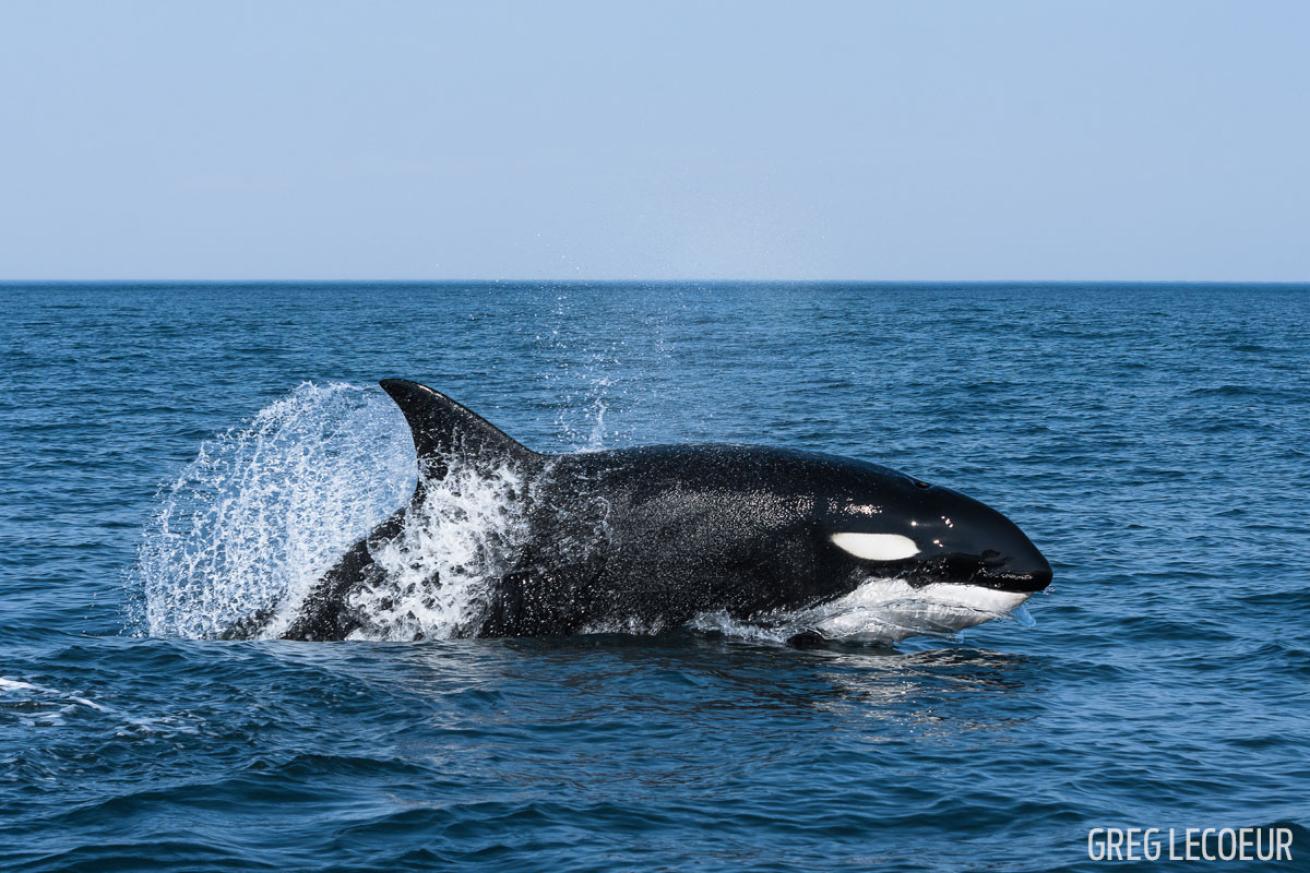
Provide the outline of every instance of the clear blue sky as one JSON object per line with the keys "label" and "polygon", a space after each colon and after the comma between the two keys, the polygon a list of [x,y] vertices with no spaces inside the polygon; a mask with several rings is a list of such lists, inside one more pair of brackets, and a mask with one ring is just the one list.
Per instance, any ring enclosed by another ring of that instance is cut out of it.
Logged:
{"label": "clear blue sky", "polygon": [[0,5],[0,278],[713,278],[1310,280],[1310,2],[1261,2],[541,3],[331,2],[6,2]]}

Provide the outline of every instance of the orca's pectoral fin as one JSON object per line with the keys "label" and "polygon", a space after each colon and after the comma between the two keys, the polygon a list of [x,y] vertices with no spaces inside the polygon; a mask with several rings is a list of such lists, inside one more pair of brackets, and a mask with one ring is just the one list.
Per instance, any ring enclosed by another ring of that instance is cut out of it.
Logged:
{"label": "orca's pectoral fin", "polygon": [[443,394],[419,383],[400,379],[385,379],[379,383],[401,410],[409,424],[420,467],[420,479],[439,479],[445,476],[453,459],[462,458],[483,462],[528,461],[541,457],[513,439],[480,416]]}

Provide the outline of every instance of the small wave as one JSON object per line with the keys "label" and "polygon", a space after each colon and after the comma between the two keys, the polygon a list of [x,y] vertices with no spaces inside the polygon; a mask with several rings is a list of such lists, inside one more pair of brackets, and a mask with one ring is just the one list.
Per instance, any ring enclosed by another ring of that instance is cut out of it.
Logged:
{"label": "small wave", "polygon": [[1260,385],[1227,383],[1225,384],[1205,386],[1193,388],[1187,392],[1187,396],[1202,398],[1248,398],[1268,400],[1282,400],[1299,403],[1304,401],[1303,393],[1295,389],[1269,385]]}
{"label": "small wave", "polygon": [[64,693],[54,689],[26,682],[0,677],[0,692],[31,692],[30,700],[52,699],[66,701],[72,704],[83,706],[101,712],[108,711],[108,708],[84,697]]}
{"label": "small wave", "polygon": [[83,717],[114,713],[112,709],[82,696],[23,681],[0,677],[0,714],[6,713],[29,726],[51,727],[65,724],[66,717]]}
{"label": "small wave", "polygon": [[116,724],[115,735],[121,737],[136,737],[152,733],[195,733],[197,729],[183,719],[171,716],[157,717],[141,717],[104,703],[100,703],[78,694],[23,681],[0,677],[0,712],[9,711],[30,726],[52,727],[66,725],[66,717],[78,719],[91,718]]}

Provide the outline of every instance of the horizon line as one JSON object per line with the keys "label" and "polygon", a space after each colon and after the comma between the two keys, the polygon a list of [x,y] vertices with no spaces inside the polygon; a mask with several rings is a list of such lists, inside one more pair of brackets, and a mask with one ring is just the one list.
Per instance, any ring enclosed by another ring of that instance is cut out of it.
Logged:
{"label": "horizon line", "polygon": [[1192,279],[995,279],[940,279],[772,278],[576,278],[351,278],[347,279],[273,278],[222,279],[218,278],[117,278],[95,279],[47,278],[0,279],[0,286],[65,285],[127,285],[150,286],[191,285],[229,286],[240,285],[475,285],[498,286],[523,285],[729,285],[857,285],[880,286],[1002,285],[1021,286],[1053,285],[1260,286],[1310,286],[1310,279],[1292,280]]}

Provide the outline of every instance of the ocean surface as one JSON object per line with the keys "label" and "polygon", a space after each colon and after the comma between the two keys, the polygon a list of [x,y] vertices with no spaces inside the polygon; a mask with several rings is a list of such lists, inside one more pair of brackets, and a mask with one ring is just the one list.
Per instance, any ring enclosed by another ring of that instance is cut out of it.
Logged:
{"label": "ocean surface", "polygon": [[[1310,850],[1310,288],[1237,286],[612,284],[0,285],[0,870],[257,870],[1086,870],[1089,827],[1292,827],[1298,868]],[[726,628],[544,640],[300,643],[209,639],[224,622],[319,574],[346,545],[408,498],[414,459],[403,420],[374,382],[394,375],[441,388],[534,448],[555,451],[686,441],[739,441],[830,451],[875,461],[976,496],[1016,520],[1054,564],[1055,584],[1028,604],[1031,621],[998,620],[953,636],[916,637],[889,648],[843,645],[800,651]]]}

